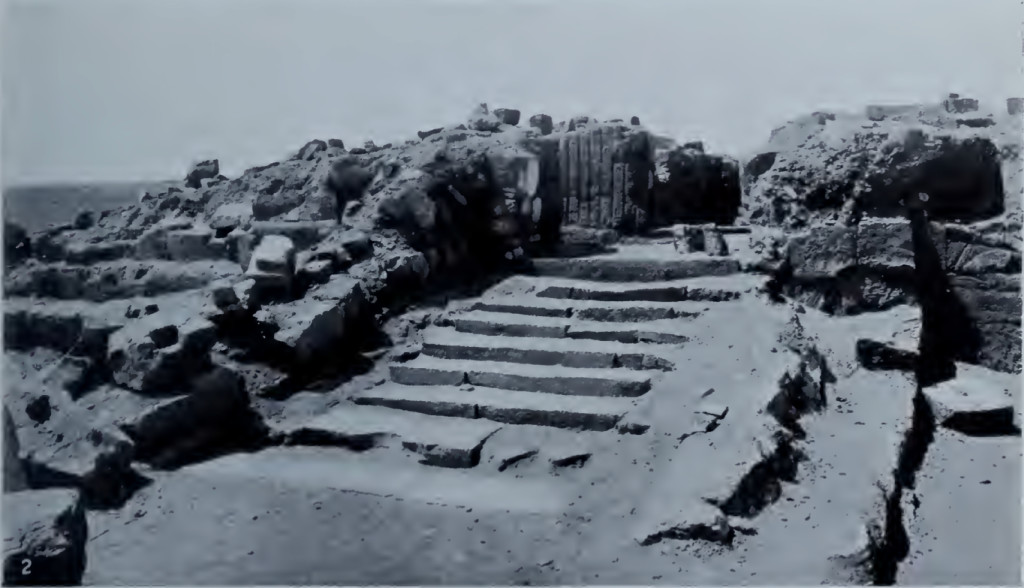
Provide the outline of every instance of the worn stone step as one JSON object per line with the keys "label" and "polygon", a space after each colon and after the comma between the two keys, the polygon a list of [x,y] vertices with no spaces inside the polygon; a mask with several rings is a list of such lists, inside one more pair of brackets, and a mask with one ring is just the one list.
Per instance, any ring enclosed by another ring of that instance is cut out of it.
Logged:
{"label": "worn stone step", "polygon": [[613,428],[625,413],[633,407],[635,401],[623,398],[590,397],[585,399],[534,392],[513,391],[482,387],[476,387],[470,390],[451,386],[410,386],[391,383],[370,390],[353,400],[356,404],[381,406],[433,415],[477,419],[486,419],[502,423],[521,425],[526,424],[560,428],[604,431]]}
{"label": "worn stone step", "polygon": [[580,339],[626,343],[648,342],[653,343],[679,344],[688,341],[688,337],[662,325],[657,324],[651,325],[647,328],[640,328],[597,321],[579,321],[571,319],[539,317],[524,315],[513,315],[480,311],[470,311],[453,319],[454,328],[459,332],[493,336]]}
{"label": "worn stone step", "polygon": [[522,337],[500,337],[462,333],[455,330],[434,327],[424,331],[422,353],[429,356],[450,359],[461,359],[510,362],[538,365],[556,365],[585,368],[613,368],[670,370],[673,366],[670,362],[654,353],[645,353],[643,349],[636,350],[632,349],[624,350],[619,346],[597,341]]}
{"label": "worn stone step", "polygon": [[378,406],[362,406],[354,404],[343,404],[322,415],[287,428],[284,433],[287,445],[326,445],[346,447],[359,451],[389,444],[389,440],[394,439],[405,449],[421,455],[423,464],[456,468],[470,468],[478,464],[481,449],[487,438],[501,427],[488,421],[470,420],[400,411]]}
{"label": "worn stone step", "polygon": [[[560,515],[578,495],[570,485],[553,476],[533,477],[497,476],[494,471],[497,467],[488,454],[494,438],[485,443],[480,466],[471,469],[425,468],[375,452],[358,453],[332,447],[275,447],[252,453],[235,453],[188,467],[180,474],[208,488],[210,479],[228,487],[268,490],[267,498],[293,489],[328,490],[332,493],[343,492],[350,495],[368,495],[370,508],[379,499],[386,497],[393,504],[411,503],[414,509],[424,504],[468,508],[481,514],[487,512],[504,515],[508,512]],[[580,433],[545,427],[547,431],[578,437]],[[264,495],[258,494],[253,505],[255,509]],[[236,500],[252,500],[251,492]],[[188,509],[187,499],[178,506]],[[187,579],[182,584],[197,584]],[[123,526],[119,519],[114,525]]]}
{"label": "worn stone step", "polygon": [[459,332],[486,335],[501,335],[513,337],[537,337],[560,338],[566,337],[568,329],[568,324],[534,324],[522,322],[498,322],[464,317],[456,317],[453,321],[455,327]]}
{"label": "worn stone step", "polygon": [[546,317],[570,317],[573,313],[573,309],[569,307],[539,306],[534,306],[522,304],[516,304],[497,302],[478,302],[470,306],[471,310],[478,310],[483,311]]}
{"label": "worn stone step", "polygon": [[656,320],[693,318],[699,315],[698,311],[681,308],[677,305],[661,303],[650,303],[641,305],[610,302],[599,305],[588,304],[584,301],[574,305],[566,305],[567,299],[547,298],[533,298],[526,301],[517,302],[501,299],[477,302],[471,306],[471,310],[545,317],[561,317],[604,322],[639,322]]}
{"label": "worn stone step", "polygon": [[610,257],[594,257],[592,258],[542,258],[533,260],[532,267],[535,275],[615,282],[646,282],[694,278],[706,276],[723,276],[738,273],[741,266],[736,259],[707,257],[679,259],[630,259]]}
{"label": "worn stone step", "polygon": [[668,302],[699,301],[718,302],[739,299],[740,291],[699,287],[675,286],[663,286],[618,290],[600,289],[583,286],[559,286],[546,287],[535,295],[539,297],[574,300],[613,301],[635,301]]}
{"label": "worn stone step", "polygon": [[512,390],[582,396],[639,396],[650,390],[652,383],[650,372],[617,369],[581,368],[558,366],[536,366],[526,371],[521,364],[504,362],[472,360],[449,360],[421,355],[410,362],[390,364],[391,379],[399,384],[414,385],[457,385],[463,383]]}

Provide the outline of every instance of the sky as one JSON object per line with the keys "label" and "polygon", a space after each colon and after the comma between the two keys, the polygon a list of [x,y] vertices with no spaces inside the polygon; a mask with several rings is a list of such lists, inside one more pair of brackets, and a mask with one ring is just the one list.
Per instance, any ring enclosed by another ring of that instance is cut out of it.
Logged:
{"label": "sky", "polygon": [[193,0],[5,0],[0,35],[0,177],[4,186],[58,182],[162,180],[182,178],[191,162],[216,157],[229,178],[248,167],[286,158],[310,139],[340,138],[350,147],[371,138],[379,144],[413,138],[416,131],[462,122],[477,103],[521,109],[524,122],[533,113],[548,113],[558,120],[581,114],[605,118],[637,117],[653,131],[683,140],[703,140],[710,150],[740,156],[757,150],[773,128],[794,117],[821,109],[860,110],[865,104],[937,101],[950,91],[1002,103],[1008,96],[1024,96],[1024,2],[1017,0]]}

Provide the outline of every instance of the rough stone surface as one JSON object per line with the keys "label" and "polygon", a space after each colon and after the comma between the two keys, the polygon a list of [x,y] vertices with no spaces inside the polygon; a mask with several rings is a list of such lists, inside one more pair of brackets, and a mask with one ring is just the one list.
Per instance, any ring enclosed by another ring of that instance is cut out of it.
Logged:
{"label": "rough stone surface", "polygon": [[737,162],[729,158],[705,154],[691,145],[657,150],[655,157],[655,180],[652,192],[649,217],[655,225],[662,226],[677,223],[708,223],[731,224],[738,216],[741,200],[741,191],[739,169]]}
{"label": "rough stone surface", "polygon": [[544,114],[537,114],[530,117],[529,121],[530,127],[535,128],[543,135],[549,135],[553,131],[554,125],[552,118],[548,115]]}
{"label": "rough stone surface", "polygon": [[4,523],[4,585],[80,585],[86,566],[86,543],[89,538],[85,510],[76,490],[52,489],[19,492],[3,495]]}
{"label": "rough stone surface", "polygon": [[221,367],[194,380],[186,394],[161,401],[122,426],[135,443],[137,459],[161,468],[172,468],[219,451],[258,446],[264,433],[249,408],[249,397],[246,392],[244,378]]}
{"label": "rough stone surface", "polygon": [[515,126],[519,124],[520,116],[520,111],[513,109],[499,108],[494,110],[494,115],[498,117],[502,122],[504,124]]}
{"label": "rough stone surface", "polygon": [[4,262],[6,267],[10,267],[19,263],[31,256],[31,242],[26,230],[18,224],[9,222],[5,220],[3,229],[4,239]]}
{"label": "rough stone surface", "polygon": [[3,493],[16,492],[28,488],[28,484],[24,466],[20,456],[19,445],[16,432],[16,427],[7,407],[3,406],[3,433],[4,437],[3,444]]}
{"label": "rough stone surface", "polygon": [[745,215],[752,223],[800,228],[810,222],[837,219],[848,213],[843,208],[849,203],[851,213],[858,216],[905,216],[907,197],[922,192],[931,195],[926,206],[932,220],[973,221],[1021,210],[1018,201],[1006,202],[1008,171],[1002,170],[1001,144],[1007,140],[983,129],[957,127],[956,118],[942,107],[923,107],[899,111],[891,117],[878,110],[873,125],[856,115],[842,115],[822,126],[812,117],[800,118],[777,130],[762,154],[746,162],[746,193],[750,194]]}
{"label": "rough stone surface", "polygon": [[219,161],[215,159],[198,162],[193,165],[187,175],[185,180],[186,186],[193,189],[197,189],[201,188],[201,180],[214,178],[219,175]]}
{"label": "rough stone surface", "polygon": [[114,382],[120,385],[147,394],[166,394],[188,385],[189,380],[211,368],[209,353],[216,341],[214,324],[199,316],[189,316],[179,308],[144,317],[113,334],[108,343],[108,361]]}
{"label": "rough stone surface", "polygon": [[791,238],[789,242],[788,258],[795,275],[812,278],[834,276],[843,270],[857,265],[857,251],[856,228],[838,227],[814,227],[804,235]]}
{"label": "rough stone surface", "polygon": [[308,365],[314,360],[325,360],[331,352],[341,346],[351,332],[357,333],[364,315],[365,296],[358,281],[348,276],[338,275],[330,278],[327,283],[313,287],[302,301],[265,305],[255,316],[258,321],[277,326],[273,339],[285,345],[294,356],[293,361],[301,365]]}

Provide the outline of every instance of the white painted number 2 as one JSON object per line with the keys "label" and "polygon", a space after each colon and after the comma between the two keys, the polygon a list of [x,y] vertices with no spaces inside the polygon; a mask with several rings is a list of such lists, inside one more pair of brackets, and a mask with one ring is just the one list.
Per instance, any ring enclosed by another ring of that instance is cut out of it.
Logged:
{"label": "white painted number 2", "polygon": [[32,561],[28,559],[23,559],[23,564],[22,575],[30,575],[30,569]]}

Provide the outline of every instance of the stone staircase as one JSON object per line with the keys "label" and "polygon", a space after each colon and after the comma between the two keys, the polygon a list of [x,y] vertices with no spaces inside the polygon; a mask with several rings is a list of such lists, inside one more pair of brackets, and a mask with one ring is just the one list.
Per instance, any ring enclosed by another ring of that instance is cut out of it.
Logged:
{"label": "stone staircase", "polygon": [[359,451],[386,446],[415,454],[420,464],[453,468],[474,468],[480,465],[485,442],[491,455],[502,454],[493,447],[504,440],[536,437],[535,427],[550,429],[569,444],[574,455],[586,455],[588,434],[642,433],[645,427],[623,429],[628,416],[663,378],[670,377],[677,367],[666,357],[688,343],[687,326],[709,303],[736,300],[751,284],[733,258],[676,253],[669,242],[625,247],[613,253],[583,258],[536,259],[532,275],[516,275],[491,288],[477,299],[450,304],[445,315],[421,331],[422,341],[414,352],[397,355],[389,365],[390,380],[358,393],[326,414],[300,424],[288,433],[293,443],[338,445]]}

